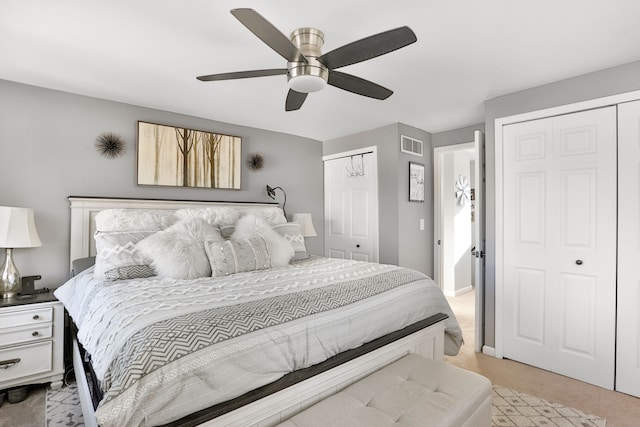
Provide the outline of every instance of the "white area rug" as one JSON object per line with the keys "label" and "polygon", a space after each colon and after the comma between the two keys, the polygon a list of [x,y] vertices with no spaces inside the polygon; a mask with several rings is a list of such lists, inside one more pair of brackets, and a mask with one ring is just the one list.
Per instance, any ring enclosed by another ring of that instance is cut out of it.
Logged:
{"label": "white area rug", "polygon": [[[537,426],[582,427],[606,427],[606,419],[584,413],[578,410],[544,400],[505,387],[493,386],[492,427],[533,427]],[[77,389],[75,383],[64,387],[57,391],[46,390],[46,427],[64,426],[73,427],[79,427],[84,426],[83,418]]]}
{"label": "white area rug", "polygon": [[45,427],[63,426],[74,427],[83,427],[84,423],[81,406],[76,384],[71,384],[63,386],[60,390],[54,391],[47,389],[45,403]]}
{"label": "white area rug", "polygon": [[601,427],[606,426],[606,420],[563,405],[554,403],[504,387],[494,386],[493,391],[492,414],[492,426],[499,427],[505,427],[509,426],[522,427],[534,426]]}

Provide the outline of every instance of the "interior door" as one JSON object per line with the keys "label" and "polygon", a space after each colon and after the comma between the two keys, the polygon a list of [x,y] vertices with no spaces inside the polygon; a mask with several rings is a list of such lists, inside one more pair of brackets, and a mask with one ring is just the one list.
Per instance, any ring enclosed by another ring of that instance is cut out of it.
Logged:
{"label": "interior door", "polygon": [[618,201],[618,313],[616,372],[616,390],[640,397],[640,270],[637,265],[640,259],[640,100],[619,105],[618,110],[618,178],[619,182]]}
{"label": "interior door", "polygon": [[327,257],[351,259],[361,261],[378,262],[378,216],[377,193],[377,160],[375,152],[361,153],[325,160],[324,165],[325,193],[325,253]]}
{"label": "interior door", "polygon": [[616,113],[615,106],[503,126],[504,202],[504,356],[607,388],[613,388],[615,344],[616,288]]}

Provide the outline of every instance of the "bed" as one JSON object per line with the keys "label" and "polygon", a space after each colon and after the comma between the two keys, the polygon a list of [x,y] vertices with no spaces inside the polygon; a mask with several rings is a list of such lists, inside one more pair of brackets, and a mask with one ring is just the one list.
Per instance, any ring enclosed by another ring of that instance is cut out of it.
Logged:
{"label": "bed", "polygon": [[[86,425],[208,425],[271,426],[411,351],[441,361],[444,353],[456,354],[462,342],[460,329],[442,293],[426,275],[394,266],[306,255],[303,242],[274,204],[198,202],[71,197],[71,261],[96,255],[96,265],[81,272],[55,291],[56,297],[62,301],[76,329],[74,344],[74,363]],[[123,245],[144,253],[145,262],[109,270],[100,258],[119,251],[105,251],[105,240],[125,236],[136,244]],[[185,234],[184,224],[190,224],[189,237],[196,234],[205,248],[180,245]],[[90,382],[97,384],[101,395],[93,403]],[[184,249],[189,259],[170,253],[174,246]],[[154,226],[141,231],[140,217]],[[204,268],[209,264],[209,275],[195,269]],[[88,359],[91,376],[84,375]],[[206,234],[214,227],[220,235]],[[127,215],[136,215],[133,224]],[[287,250],[286,263],[281,255]]]}

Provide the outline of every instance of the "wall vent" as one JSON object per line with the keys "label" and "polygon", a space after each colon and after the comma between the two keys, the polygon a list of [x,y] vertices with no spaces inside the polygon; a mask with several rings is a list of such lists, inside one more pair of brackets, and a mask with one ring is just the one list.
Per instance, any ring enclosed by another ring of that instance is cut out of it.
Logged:
{"label": "wall vent", "polygon": [[400,147],[402,152],[422,157],[423,155],[423,141],[418,140],[401,134],[401,142]]}

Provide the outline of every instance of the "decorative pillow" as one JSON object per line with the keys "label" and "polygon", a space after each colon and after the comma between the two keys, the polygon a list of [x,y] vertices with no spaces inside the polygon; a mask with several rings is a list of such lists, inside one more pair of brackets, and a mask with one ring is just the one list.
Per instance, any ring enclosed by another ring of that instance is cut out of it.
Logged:
{"label": "decorative pillow", "polygon": [[217,241],[205,241],[205,250],[210,261],[213,276],[227,275],[242,272],[266,269],[271,267],[271,262],[266,241],[263,237],[253,237],[249,239]]}
{"label": "decorative pillow", "polygon": [[281,267],[287,265],[295,253],[291,243],[282,237],[275,231],[271,227],[264,219],[251,214],[247,214],[239,219],[230,240],[249,239],[253,237],[259,236],[263,237],[266,242],[270,255],[272,267]]}
{"label": "decorative pillow", "polygon": [[208,240],[215,241],[223,241],[219,229],[207,223],[204,219],[194,218],[179,221],[165,230],[160,231],[153,234],[138,243],[138,248],[141,253],[152,260],[151,265],[158,275],[166,277],[181,279],[191,279],[202,277],[211,276],[211,267],[203,243]]}
{"label": "decorative pillow", "polygon": [[217,226],[221,228],[224,226],[232,225],[240,218],[240,213],[236,209],[229,207],[224,207],[191,208],[180,209],[175,212],[177,218],[182,219],[201,218],[208,222],[209,224]]}
{"label": "decorative pillow", "polygon": [[140,241],[154,233],[151,231],[132,231],[128,232],[96,232],[95,237],[97,255],[95,263],[94,277],[107,281],[150,277],[156,275],[150,265],[151,261],[145,258],[138,250],[136,244]]}
{"label": "decorative pillow", "polygon": [[240,211],[241,216],[254,215],[262,219],[272,226],[279,224],[287,223],[287,220],[284,214],[282,209],[278,207],[266,207],[268,208],[246,209]]}
{"label": "decorative pillow", "polygon": [[295,253],[291,261],[297,261],[306,259],[310,257],[310,255],[307,251],[304,238],[301,232],[301,228],[300,224],[291,222],[293,223],[280,224],[273,226],[273,229],[281,236],[291,243]]}
{"label": "decorative pillow", "polygon": [[174,211],[168,210],[121,209],[108,209],[98,212],[95,217],[96,230],[105,232],[112,231],[157,231],[165,229],[175,223],[176,219]]}

